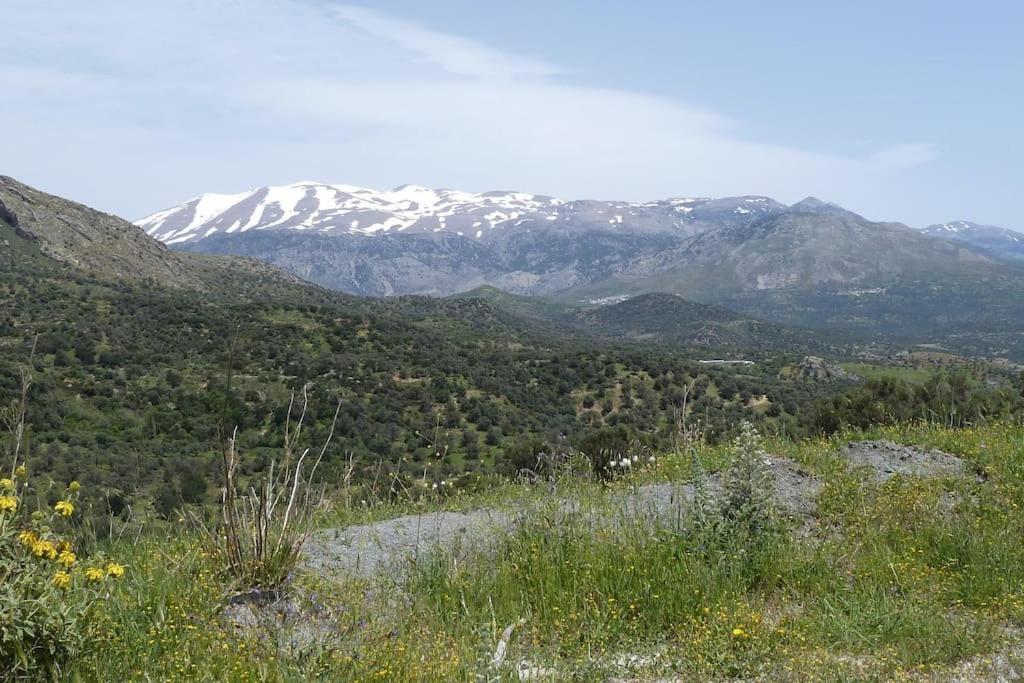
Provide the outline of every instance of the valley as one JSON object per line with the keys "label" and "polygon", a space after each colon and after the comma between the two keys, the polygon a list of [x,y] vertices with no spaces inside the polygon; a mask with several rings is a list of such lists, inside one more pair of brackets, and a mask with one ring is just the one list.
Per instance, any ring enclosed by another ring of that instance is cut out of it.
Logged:
{"label": "valley", "polygon": [[[703,224],[620,234],[558,233],[550,244],[506,234],[501,244],[544,275],[498,274],[510,292],[477,275],[448,291],[466,269],[505,268],[499,258],[457,234],[295,235],[270,230],[163,245],[124,220],[0,177],[0,391],[13,401],[3,415],[29,472],[11,478],[15,502],[52,499],[57,490],[31,481],[71,482],[56,502],[74,515],[73,537],[92,574],[124,586],[80,638],[113,647],[107,628],[123,634],[111,659],[84,654],[69,661],[86,679],[177,671],[184,679],[252,670],[255,660],[228,645],[279,639],[274,662],[255,677],[459,677],[478,669],[469,652],[496,639],[515,653],[487,667],[511,675],[646,675],[661,670],[703,675],[723,665],[700,661],[730,651],[729,670],[783,676],[797,670],[889,673],[923,660],[913,648],[941,642],[956,654],[926,659],[938,670],[995,647],[1017,647],[982,631],[1005,623],[1001,612],[966,617],[959,606],[914,587],[907,598],[964,625],[964,638],[943,636],[939,623],[920,618],[892,661],[864,657],[851,669],[841,655],[807,664],[806,642],[833,642],[844,624],[815,611],[784,619],[762,601],[778,599],[777,588],[734,583],[737,574],[793,585],[802,572],[846,571],[815,559],[815,543],[844,543],[863,522],[838,513],[856,495],[873,510],[892,509],[891,492],[834,470],[834,445],[871,434],[954,448],[978,468],[1009,468],[1006,442],[1024,411],[1017,268],[968,247],[873,223],[827,204],[788,209],[764,202],[762,217],[747,223],[741,201],[692,203]],[[267,559],[236,565],[207,527],[225,514],[229,490],[254,510],[275,486],[314,491],[293,459],[297,433],[304,444],[325,443],[314,467],[319,503],[300,503],[293,532],[275,516],[267,532],[297,548],[279,568]],[[713,619],[698,609],[686,629],[727,628],[791,648],[792,657],[731,650],[727,643],[694,635],[682,658],[667,657],[657,645],[663,593],[642,597],[639,583],[606,584],[621,556],[670,578],[664,594],[718,605]],[[422,265],[433,244],[452,268],[426,277],[435,296],[404,292],[391,265],[375,271],[376,297],[309,273],[334,271],[337,260],[304,269],[320,240],[331,250],[360,241],[346,256],[354,284],[371,271],[369,254]],[[750,536],[727,500],[748,484],[780,503],[745,508],[773,529]],[[433,653],[415,625],[427,623],[459,657],[427,666],[395,653]],[[179,623],[152,625],[132,601],[134,594],[190,616]],[[555,594],[553,612],[531,602],[520,624],[516,582]],[[508,633],[465,634],[485,604],[497,609]],[[737,461],[760,468],[762,433],[774,464],[761,475],[739,473]],[[1003,443],[995,460],[980,460],[971,437]],[[454,620],[447,605],[453,590],[465,596],[468,621]],[[869,242],[888,235],[887,261],[866,259]],[[178,665],[155,651],[174,640],[187,653]],[[829,582],[800,579],[807,595],[827,595]],[[573,639],[563,631],[569,622],[603,630]],[[829,542],[813,531],[821,520],[844,535]],[[742,549],[757,565],[718,562]],[[724,210],[737,225],[710,227],[714,212]],[[847,595],[864,609],[878,609],[869,593]],[[664,561],[681,548],[695,555],[683,565]],[[990,489],[969,484],[971,496],[994,501]],[[310,662],[293,648],[335,654]],[[892,547],[855,558],[865,568]],[[292,246],[246,248],[279,237]],[[207,636],[191,636],[190,619],[205,625]],[[857,622],[870,638],[885,638],[873,625]],[[609,611],[587,612],[597,593]],[[352,641],[353,622],[372,642]],[[971,513],[957,509],[958,535]],[[157,552],[182,559],[155,565]],[[988,536],[984,552],[1004,551]],[[913,495],[913,480],[892,495]],[[793,272],[778,283],[767,272]],[[526,640],[510,646],[518,627]]]}
{"label": "valley", "polygon": [[5,0],[0,15],[0,683],[373,683],[1008,683],[1024,679],[1024,205],[1019,202],[1024,3],[902,3],[458,2]]}

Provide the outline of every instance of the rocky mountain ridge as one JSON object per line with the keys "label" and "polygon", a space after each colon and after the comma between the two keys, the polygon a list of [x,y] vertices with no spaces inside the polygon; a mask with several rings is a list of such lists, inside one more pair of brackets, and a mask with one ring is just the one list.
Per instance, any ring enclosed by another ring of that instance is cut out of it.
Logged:
{"label": "rocky mountain ridge", "polygon": [[223,289],[228,281],[246,280],[246,287],[293,285],[300,281],[297,277],[259,260],[185,253],[171,250],[125,219],[93,209],[82,204],[38,190],[7,176],[0,176],[0,228],[5,236],[0,245],[4,250],[15,254],[13,265],[24,265],[35,253],[40,265],[48,264],[103,278],[153,282],[162,287],[204,290]]}
{"label": "rocky mountain ridge", "polygon": [[387,191],[306,181],[284,186],[268,186],[236,194],[205,194],[136,221],[149,235],[167,244],[193,243],[216,235],[233,235],[256,231],[294,231],[333,236],[343,235],[444,234],[480,240],[495,239],[505,231],[562,233],[611,228],[624,233],[696,233],[708,223],[734,222],[743,223],[752,218],[785,210],[785,206],[767,197],[703,198],[673,198],[649,202],[567,200],[522,192],[502,191],[475,193],[406,185]]}
{"label": "rocky mountain ridge", "polygon": [[1019,259],[1024,259],[1024,234],[1002,227],[975,223],[968,221],[958,220],[945,223],[928,226],[921,231],[925,234],[931,236],[967,244],[984,251],[996,257],[1010,260]]}

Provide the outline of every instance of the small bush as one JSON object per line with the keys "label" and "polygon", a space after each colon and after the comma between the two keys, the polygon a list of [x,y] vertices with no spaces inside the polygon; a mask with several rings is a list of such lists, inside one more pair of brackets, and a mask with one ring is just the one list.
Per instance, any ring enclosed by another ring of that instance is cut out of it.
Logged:
{"label": "small bush", "polygon": [[11,478],[0,479],[0,666],[4,677],[61,677],[67,664],[85,647],[87,618],[94,603],[106,594],[104,585],[107,580],[121,578],[126,571],[124,566],[97,557],[88,562],[80,562],[69,536],[71,518],[75,513],[80,487],[73,481],[53,507],[39,507],[30,513],[27,501],[34,497],[24,467],[18,467]]}
{"label": "small bush", "polygon": [[734,440],[731,460],[724,473],[719,491],[711,491],[705,474],[698,461],[694,459],[694,469],[696,493],[692,506],[691,523],[694,535],[699,538],[699,545],[709,553],[726,553],[745,558],[753,566],[762,550],[770,548],[783,534],[784,530],[774,505],[774,482],[768,466],[770,461],[758,431],[749,422],[744,422],[739,436]]}

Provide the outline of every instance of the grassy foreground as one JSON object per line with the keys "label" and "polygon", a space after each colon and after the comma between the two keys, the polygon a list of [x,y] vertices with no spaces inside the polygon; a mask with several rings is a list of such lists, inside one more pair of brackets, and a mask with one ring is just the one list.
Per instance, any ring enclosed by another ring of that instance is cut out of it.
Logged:
{"label": "grassy foreground", "polygon": [[[90,621],[88,645],[75,659],[70,675],[85,680],[518,680],[520,665],[539,678],[598,680],[611,676],[787,680],[889,680],[933,676],[972,658],[982,672],[987,656],[1013,646],[1015,630],[1024,623],[1024,428],[1012,424],[960,430],[914,425],[820,441],[767,443],[770,452],[790,457],[824,480],[817,524],[810,529],[774,527],[755,537],[630,526],[616,533],[593,533],[582,520],[554,525],[554,496],[578,496],[586,506],[600,506],[607,495],[593,485],[566,483],[557,492],[513,486],[473,497],[419,504],[418,509],[482,506],[524,495],[532,500],[533,522],[503,541],[496,555],[452,562],[443,558],[424,564],[402,585],[298,576],[309,610],[331,613],[334,626],[327,640],[258,636],[220,620],[228,588],[214,559],[184,524],[172,535],[124,537],[106,550],[129,568]],[[944,450],[967,459],[977,477],[921,480],[894,478],[881,485],[843,467],[834,454],[846,439],[877,437]],[[690,477],[690,457],[668,455],[612,486],[625,489],[650,480],[681,480]],[[338,510],[330,524],[408,513],[408,507]],[[699,458],[710,470],[729,460],[727,447],[701,449]],[[504,664],[491,666],[495,650],[511,625]]]}

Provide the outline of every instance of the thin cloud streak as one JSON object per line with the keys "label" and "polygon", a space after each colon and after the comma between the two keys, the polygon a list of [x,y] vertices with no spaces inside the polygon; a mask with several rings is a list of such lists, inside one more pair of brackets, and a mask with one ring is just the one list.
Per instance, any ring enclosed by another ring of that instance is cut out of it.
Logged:
{"label": "thin cloud streak", "polygon": [[413,23],[400,20],[361,6],[348,5],[332,9],[333,14],[344,22],[367,34],[393,43],[409,51],[428,63],[434,64],[450,74],[484,78],[533,78],[559,75],[565,72],[550,64],[495,50],[476,41],[440,32],[427,30]]}

